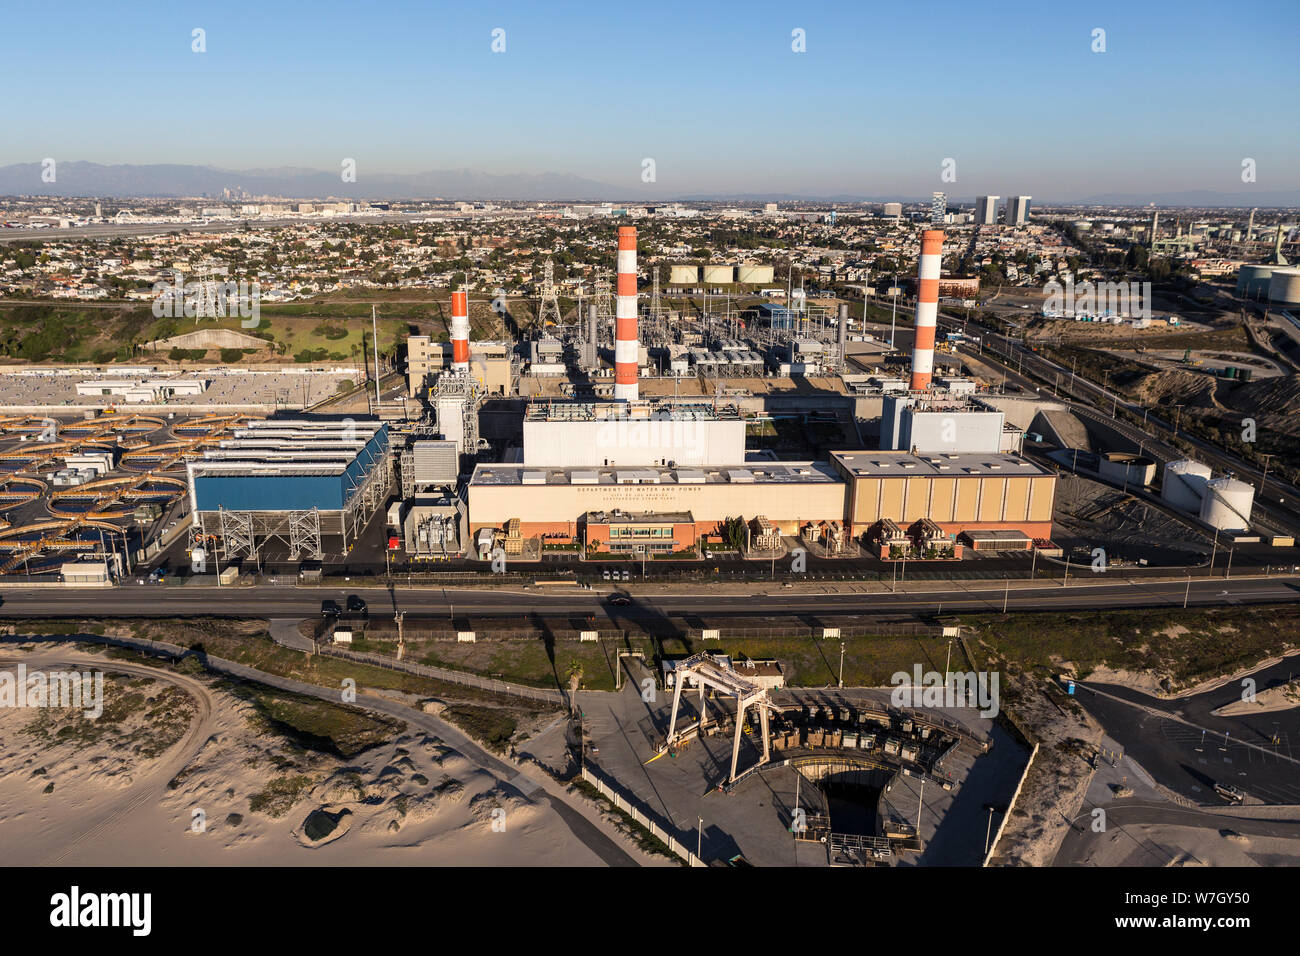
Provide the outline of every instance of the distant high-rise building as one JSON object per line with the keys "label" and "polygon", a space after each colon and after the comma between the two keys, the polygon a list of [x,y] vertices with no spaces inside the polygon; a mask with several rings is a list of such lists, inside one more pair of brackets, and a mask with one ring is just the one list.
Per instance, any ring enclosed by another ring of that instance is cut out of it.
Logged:
{"label": "distant high-rise building", "polygon": [[937,191],[932,194],[931,211],[931,223],[934,225],[940,225],[944,224],[947,208],[947,201],[946,194],[942,192]]}
{"label": "distant high-rise building", "polygon": [[897,219],[902,217],[902,203],[898,202],[888,202],[884,204],[883,213],[884,217]]}
{"label": "distant high-rise building", "polygon": [[976,225],[994,225],[997,221],[997,203],[1000,197],[995,195],[977,197],[974,217]]}
{"label": "distant high-rise building", "polygon": [[1008,198],[1006,209],[1006,217],[1005,221],[1007,225],[1021,225],[1028,222],[1031,196],[1013,196]]}

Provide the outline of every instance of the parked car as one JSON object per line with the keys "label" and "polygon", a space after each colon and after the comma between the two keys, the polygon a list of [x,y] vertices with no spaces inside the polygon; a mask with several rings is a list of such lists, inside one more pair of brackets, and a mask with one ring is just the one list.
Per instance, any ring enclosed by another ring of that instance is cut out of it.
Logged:
{"label": "parked car", "polygon": [[321,613],[323,618],[336,618],[341,615],[342,610],[338,604],[332,600],[323,600],[321,606]]}
{"label": "parked car", "polygon": [[623,594],[614,594],[609,597],[608,602],[609,603],[616,606],[628,606],[633,603],[630,596]]}
{"label": "parked car", "polygon": [[357,595],[352,595],[347,598],[347,611],[352,612],[359,613],[363,615],[368,615],[368,610],[366,602]]}

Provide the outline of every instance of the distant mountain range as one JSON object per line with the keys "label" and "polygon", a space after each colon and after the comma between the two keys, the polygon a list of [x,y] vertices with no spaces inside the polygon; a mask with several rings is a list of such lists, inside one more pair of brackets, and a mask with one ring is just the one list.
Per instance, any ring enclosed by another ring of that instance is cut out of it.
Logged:
{"label": "distant mountain range", "polygon": [[372,173],[358,167],[356,183],[344,183],[339,173],[296,167],[241,170],[230,170],[209,166],[177,165],[107,165],[78,161],[57,163],[55,183],[42,182],[40,163],[16,164],[0,167],[0,195],[44,195],[66,197],[176,198],[205,196],[219,200],[224,189],[241,189],[250,194],[303,199],[408,200],[441,198],[455,200],[593,200],[619,197],[621,192],[609,184],[556,173],[494,175],[467,169],[435,171],[407,175]]}
{"label": "distant mountain range", "polygon": [[[296,167],[240,170],[181,164],[149,165],[109,165],[80,161],[58,163],[55,183],[43,182],[40,162],[0,166],[0,195],[45,195],[56,197],[151,198],[211,198],[219,201],[224,189],[241,189],[250,194],[302,199],[411,200],[429,199],[539,201],[693,201],[753,202],[770,201],[883,202],[887,201],[928,202],[930,197],[837,193],[711,193],[698,191],[673,197],[655,187],[620,187],[567,174],[490,174],[468,169],[431,171],[412,174],[371,173],[361,166],[355,183],[344,183],[338,172]],[[1112,206],[1141,206],[1300,207],[1300,190],[1223,192],[1191,190],[1148,194],[1100,194],[1078,199],[1041,199],[1037,203]],[[949,201],[970,203],[974,197],[953,196]]]}

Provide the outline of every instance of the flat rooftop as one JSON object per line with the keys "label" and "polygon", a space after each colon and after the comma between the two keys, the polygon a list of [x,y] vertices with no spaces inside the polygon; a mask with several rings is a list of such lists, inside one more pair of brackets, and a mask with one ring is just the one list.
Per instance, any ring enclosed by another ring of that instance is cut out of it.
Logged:
{"label": "flat rooftop", "polygon": [[618,510],[609,512],[601,511],[595,511],[584,513],[588,522],[616,524],[655,523],[672,522],[678,524],[692,523],[694,519],[691,512],[630,512]]}
{"label": "flat rooftop", "polygon": [[526,409],[524,418],[526,422],[644,420],[675,421],[737,421],[741,419],[738,407],[730,404],[720,404],[716,407],[710,402],[674,402],[668,401],[606,402],[559,401],[545,400],[531,402]]}
{"label": "flat rooftop", "polygon": [[651,467],[625,468],[614,467],[586,468],[541,468],[515,464],[478,464],[469,483],[475,486],[578,485],[658,484],[663,485],[714,484],[765,484],[834,483],[842,480],[826,462],[754,462],[722,467],[667,468]]}
{"label": "flat rooftop", "polygon": [[1040,476],[1051,474],[1033,462],[1010,453],[965,453],[915,454],[877,450],[866,451],[832,452],[830,458],[854,477],[948,477],[981,476],[995,477]]}

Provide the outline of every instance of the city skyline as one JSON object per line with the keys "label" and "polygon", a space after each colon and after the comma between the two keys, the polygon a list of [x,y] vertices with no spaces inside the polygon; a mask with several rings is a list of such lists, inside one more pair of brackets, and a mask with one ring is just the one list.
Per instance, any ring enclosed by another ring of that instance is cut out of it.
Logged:
{"label": "city skyline", "polygon": [[[0,50],[9,68],[11,94],[0,164],[83,161],[111,165],[182,164],[237,170],[297,168],[331,171],[354,159],[358,188],[370,177],[465,169],[492,176],[552,174],[596,182],[631,198],[752,195],[924,197],[937,189],[957,197],[1014,191],[1064,203],[1097,196],[1206,191],[1252,202],[1251,193],[1288,193],[1300,189],[1299,139],[1280,76],[1300,13],[1283,3],[1259,3],[1227,24],[1171,4],[1140,11],[1103,3],[1084,17],[1017,4],[995,16],[944,3],[937,34],[930,9],[877,15],[851,10],[725,4],[706,11],[670,3],[645,14],[584,4],[560,18],[510,4],[488,13],[413,8],[356,12],[339,4],[319,5],[311,19],[241,3],[216,13],[146,4],[128,11],[107,11],[80,2],[60,35],[59,68],[51,71],[46,17],[14,10]],[[1233,81],[1203,66],[1231,56]],[[939,56],[921,67],[916,52],[932,45]],[[1242,181],[1244,160],[1254,160],[1254,182]],[[192,52],[200,28],[205,53]]]}

